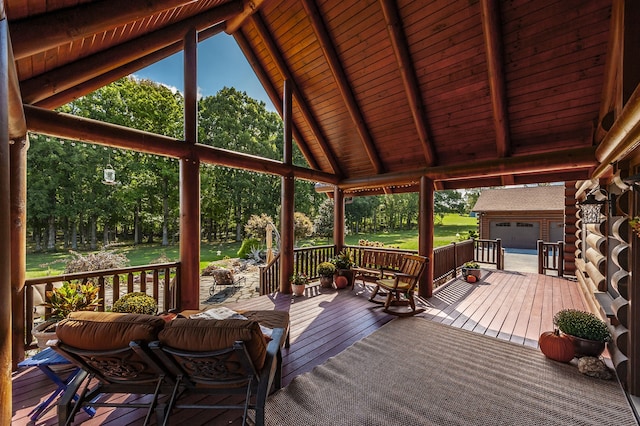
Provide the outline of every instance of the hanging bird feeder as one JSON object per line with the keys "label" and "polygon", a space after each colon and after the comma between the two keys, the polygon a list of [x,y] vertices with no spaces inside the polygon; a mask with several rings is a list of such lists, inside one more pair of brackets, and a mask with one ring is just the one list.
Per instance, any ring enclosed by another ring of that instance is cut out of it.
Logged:
{"label": "hanging bird feeder", "polygon": [[103,175],[103,179],[102,183],[108,185],[114,185],[116,184],[115,177],[115,171],[110,164],[107,164],[107,165],[104,170]]}

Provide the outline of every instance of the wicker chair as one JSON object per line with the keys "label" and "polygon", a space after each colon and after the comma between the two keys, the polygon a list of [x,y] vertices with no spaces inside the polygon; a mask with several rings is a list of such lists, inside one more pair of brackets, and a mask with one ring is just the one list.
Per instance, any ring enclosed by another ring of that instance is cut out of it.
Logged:
{"label": "wicker chair", "polygon": [[[392,278],[384,278],[376,280],[376,286],[369,300],[375,303],[379,303],[384,304],[384,311],[390,314],[401,316],[410,316],[421,312],[424,310],[416,310],[416,308],[413,294],[418,282],[428,263],[428,258],[416,255],[406,255],[403,260],[399,271],[394,273]],[[392,306],[408,306],[412,309],[409,311],[400,311],[395,309],[391,309]],[[380,301],[375,299],[381,290],[384,292],[380,295],[386,295],[386,300]]]}

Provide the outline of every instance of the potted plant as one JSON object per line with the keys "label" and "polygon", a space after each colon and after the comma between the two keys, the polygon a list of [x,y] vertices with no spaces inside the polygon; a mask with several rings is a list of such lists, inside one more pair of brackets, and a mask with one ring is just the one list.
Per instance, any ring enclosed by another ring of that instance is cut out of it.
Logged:
{"label": "potted plant", "polygon": [[151,315],[155,315],[157,312],[157,302],[153,297],[143,292],[133,292],[124,295],[115,302],[112,308],[112,312],[127,313],[134,313]]}
{"label": "potted plant", "polygon": [[296,273],[290,277],[290,281],[292,288],[293,294],[296,296],[302,296],[304,293],[305,287],[309,280],[306,274],[302,273]]}
{"label": "potted plant", "polygon": [[[352,255],[347,249],[344,249],[338,253],[331,261],[334,265],[336,269],[336,274],[337,276],[335,282],[337,288],[343,288],[349,285],[352,285],[354,277],[354,272],[351,268],[355,265]],[[341,276],[346,277],[346,282],[337,278]]]}
{"label": "potted plant", "polygon": [[636,216],[633,217],[633,218],[628,221],[629,225],[632,231],[636,236],[640,237],[640,217]]}
{"label": "potted plant", "polygon": [[101,300],[99,297],[99,287],[91,283],[80,284],[65,282],[62,286],[46,292],[46,299],[43,305],[47,308],[51,309],[51,316],[47,320],[32,329],[32,335],[36,338],[38,347],[45,348],[47,341],[55,338],[55,329],[59,321],[67,317],[71,312],[83,310],[93,310],[100,305]]}
{"label": "potted plant", "polygon": [[335,273],[336,269],[335,265],[330,262],[323,262],[318,265],[317,269],[317,273],[320,277],[320,283],[321,287],[326,288],[331,288],[333,284],[333,277]]}
{"label": "potted plant", "polygon": [[606,342],[610,340],[611,336],[606,323],[592,313],[573,309],[564,309],[555,314],[553,320],[554,325],[563,333],[567,335],[572,341],[574,346],[576,357],[588,356],[599,357],[604,350]]}
{"label": "potted plant", "polygon": [[475,261],[469,261],[464,263],[461,270],[462,271],[462,275],[465,280],[469,281],[469,276],[474,276],[476,281],[480,279],[481,275],[481,271],[479,268],[479,264]]}

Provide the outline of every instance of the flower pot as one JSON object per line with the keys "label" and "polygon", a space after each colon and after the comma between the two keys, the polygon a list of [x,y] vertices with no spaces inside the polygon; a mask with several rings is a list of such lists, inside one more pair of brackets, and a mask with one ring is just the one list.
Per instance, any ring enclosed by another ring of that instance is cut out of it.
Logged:
{"label": "flower pot", "polygon": [[[47,347],[46,343],[50,340],[57,338],[54,325],[58,323],[57,319],[52,320],[50,319],[38,325],[32,329],[32,334],[36,341],[38,347],[42,349]],[[48,329],[53,329],[53,331],[45,331]]]}
{"label": "flower pot", "polygon": [[479,279],[481,278],[481,270],[476,268],[470,268],[462,267],[461,272],[462,270],[462,274],[465,279],[468,275],[472,275]]}
{"label": "flower pot", "polygon": [[574,346],[575,356],[579,358],[587,356],[594,357],[599,357],[603,352],[605,348],[605,342],[585,339],[570,335],[566,334],[572,342]]}
{"label": "flower pot", "polygon": [[300,284],[292,284],[292,291],[295,297],[296,296],[300,296],[304,295],[305,287],[305,285],[304,284],[298,285]]}
{"label": "flower pot", "polygon": [[323,288],[332,288],[333,284],[333,277],[332,275],[330,276],[321,276],[320,279],[320,286]]}

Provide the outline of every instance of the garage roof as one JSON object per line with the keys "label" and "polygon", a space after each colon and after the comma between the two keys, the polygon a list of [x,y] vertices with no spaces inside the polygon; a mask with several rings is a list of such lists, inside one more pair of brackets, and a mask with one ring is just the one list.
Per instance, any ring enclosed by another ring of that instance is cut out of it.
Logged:
{"label": "garage roof", "polygon": [[497,211],[563,211],[565,206],[565,186],[555,185],[553,186],[521,187],[494,189],[487,189],[482,191],[472,211],[480,212]]}

